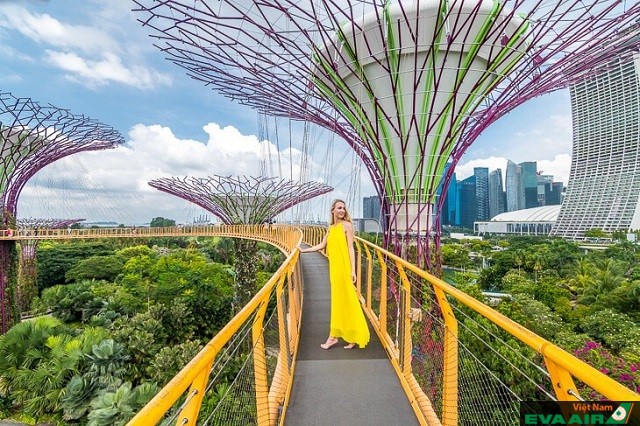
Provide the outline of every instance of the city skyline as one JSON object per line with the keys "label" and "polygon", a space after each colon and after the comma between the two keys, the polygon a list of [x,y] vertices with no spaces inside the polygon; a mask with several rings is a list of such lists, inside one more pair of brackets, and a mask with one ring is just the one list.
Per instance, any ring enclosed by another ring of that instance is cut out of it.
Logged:
{"label": "city skyline", "polygon": [[[97,155],[80,155],[53,164],[31,180],[25,189],[19,207],[19,216],[59,217],[66,213],[92,221],[109,220],[125,223],[143,223],[158,215],[186,222],[204,213],[200,209],[155,190],[147,185],[148,181],[159,177],[216,174],[254,174],[262,168],[284,178],[299,178],[301,163],[307,162],[308,180],[323,181],[337,189],[317,202],[309,201],[297,214],[308,219],[324,218],[330,199],[340,197],[357,201],[352,210],[358,214],[362,211],[361,198],[375,194],[369,176],[361,170],[352,176],[356,158],[343,141],[319,129],[312,128],[305,133],[301,123],[289,129],[286,121],[281,121],[278,136],[272,119],[266,132],[255,112],[220,96],[184,75],[183,71],[165,61],[132,15],[129,2],[118,1],[105,5],[94,0],[69,9],[60,2],[27,2],[0,1],[0,38],[5,61],[0,67],[0,85],[17,96],[27,97],[100,120],[117,128],[128,141],[124,147]],[[566,184],[570,166],[571,124],[568,91],[562,91],[533,100],[504,117],[488,129],[468,150],[455,170],[460,179],[473,174],[473,167],[506,168],[507,157],[518,161],[537,161],[545,174],[552,174]],[[89,198],[93,200],[93,211],[81,204]],[[315,149],[306,151],[311,157],[305,159],[304,143]]]}

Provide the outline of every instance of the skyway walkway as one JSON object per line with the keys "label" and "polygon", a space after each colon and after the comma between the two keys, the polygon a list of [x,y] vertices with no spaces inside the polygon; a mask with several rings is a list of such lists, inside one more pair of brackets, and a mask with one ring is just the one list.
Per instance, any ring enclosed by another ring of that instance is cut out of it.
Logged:
{"label": "skyway walkway", "polygon": [[343,341],[326,351],[318,346],[326,340],[329,327],[330,303],[329,278],[327,259],[321,253],[308,253],[301,256],[304,281],[304,304],[298,360],[295,370],[290,404],[286,413],[285,422],[286,426],[333,425],[419,425],[418,421],[396,374],[378,337],[370,326],[371,341],[365,349],[345,350]]}

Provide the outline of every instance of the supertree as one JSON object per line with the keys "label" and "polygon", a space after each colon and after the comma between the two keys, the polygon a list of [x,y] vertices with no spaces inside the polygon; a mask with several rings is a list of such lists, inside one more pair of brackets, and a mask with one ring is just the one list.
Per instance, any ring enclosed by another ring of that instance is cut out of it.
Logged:
{"label": "supertree", "polygon": [[[180,178],[176,177],[155,179],[148,183],[152,187],[190,201],[217,216],[224,224],[264,224],[269,227],[276,216],[287,209],[300,203],[333,190],[331,186],[316,182],[298,182],[282,179],[265,177],[212,175],[204,178],[190,177]],[[235,250],[234,263],[235,273],[234,304],[233,309],[235,313],[244,306],[256,292],[257,253],[257,242],[246,239],[235,239]]]}
{"label": "supertree", "polygon": [[[19,242],[20,247],[17,290],[17,302],[18,308],[21,312],[29,310],[33,299],[38,294],[37,281],[37,271],[36,267],[37,255],[37,247],[40,239],[23,239]],[[19,218],[17,221],[17,228],[23,236],[26,232],[36,237],[40,230],[49,229],[60,229],[68,227],[86,219],[65,219]]]}
{"label": "supertree", "polygon": [[[429,268],[440,245],[439,211],[457,161],[483,130],[526,100],[566,87],[587,77],[597,65],[638,47],[620,30],[632,24],[640,13],[639,3],[614,0],[399,0],[225,0],[184,2],[177,0],[134,0],[141,24],[150,28],[159,48],[168,59],[187,70],[187,74],[228,97],[267,114],[312,122],[331,130],[346,140],[364,162],[380,197],[385,221],[385,244],[402,255],[407,247],[416,245],[418,262]],[[429,250],[431,237],[436,250]],[[437,196],[441,184],[445,189]],[[445,173],[446,162],[452,163]]]}
{"label": "supertree", "polygon": [[[124,143],[124,139],[115,129],[82,115],[75,115],[64,109],[57,108],[49,104],[41,105],[27,98],[18,98],[7,92],[0,92],[0,207],[2,211],[2,229],[15,228],[18,198],[25,184],[41,169],[59,159],[79,152],[112,148]],[[4,333],[10,325],[10,316],[16,318],[15,289],[15,277],[13,273],[16,259],[15,241],[3,240],[0,245],[0,332]]]}

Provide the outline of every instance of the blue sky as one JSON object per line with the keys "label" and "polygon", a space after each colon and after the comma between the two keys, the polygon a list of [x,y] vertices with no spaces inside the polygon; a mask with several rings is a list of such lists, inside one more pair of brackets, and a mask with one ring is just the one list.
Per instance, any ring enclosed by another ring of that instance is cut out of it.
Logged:
{"label": "blue sky", "polygon": [[[258,175],[262,165],[270,175],[298,179],[301,173],[302,139],[308,137],[309,164],[303,172],[309,180],[319,180],[334,186],[334,191],[285,214],[282,219],[323,220],[331,199],[338,197],[347,199],[356,217],[361,215],[360,198],[374,194],[368,173],[363,169],[352,180],[352,171],[357,161],[345,142],[322,129],[312,128],[305,134],[301,126],[279,120],[276,138],[276,121],[271,118],[267,127],[262,126],[256,113],[215,93],[200,82],[190,79],[183,70],[164,59],[132,12],[133,2],[126,0],[89,0],[80,2],[71,0],[27,1],[0,0],[0,90],[86,115],[116,128],[126,139],[126,145],[114,150],[78,154],[51,164],[35,176],[23,190],[18,207],[18,217],[83,218],[93,221],[112,220],[121,223],[143,223],[158,215],[185,222],[206,213],[187,202],[149,187],[146,182],[157,177],[220,174]],[[456,171],[459,179],[469,176],[475,167],[505,168],[507,158],[516,162],[538,161],[539,169],[566,184],[570,168],[571,124],[569,96],[567,90],[537,98],[517,109],[487,129],[465,154]]]}

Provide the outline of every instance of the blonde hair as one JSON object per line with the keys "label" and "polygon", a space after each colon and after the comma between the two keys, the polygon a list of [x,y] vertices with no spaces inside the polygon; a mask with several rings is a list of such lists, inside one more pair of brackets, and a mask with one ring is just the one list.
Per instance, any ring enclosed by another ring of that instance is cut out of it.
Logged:
{"label": "blonde hair", "polygon": [[330,211],[330,217],[329,224],[332,225],[334,224],[334,218],[333,211],[337,203],[342,202],[345,206],[345,215],[343,219],[348,222],[352,222],[352,219],[346,207],[346,204],[343,200],[339,199],[335,199],[332,203]]}

